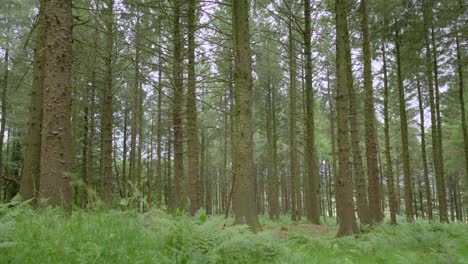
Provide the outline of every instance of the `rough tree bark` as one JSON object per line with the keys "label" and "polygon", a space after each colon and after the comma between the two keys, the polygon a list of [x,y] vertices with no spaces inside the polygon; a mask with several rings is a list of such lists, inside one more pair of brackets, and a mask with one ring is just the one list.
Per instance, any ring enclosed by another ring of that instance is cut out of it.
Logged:
{"label": "rough tree bark", "polygon": [[235,76],[235,98],[236,136],[237,149],[235,173],[237,180],[235,187],[236,189],[235,224],[247,224],[255,232],[262,230],[257,216],[255,192],[253,181],[255,180],[253,149],[252,112],[252,66],[250,45],[249,24],[249,4],[247,0],[231,0],[232,14],[232,20],[234,40]]}
{"label": "rough tree bark", "polygon": [[[39,189],[40,198],[45,198],[48,205],[61,206],[68,211],[72,210],[73,196],[73,189],[71,185],[71,164],[72,160],[71,141],[71,94],[72,80],[71,76],[72,68],[72,5],[71,0],[48,0],[45,13],[46,19],[46,42],[44,74],[43,114],[41,154],[41,169]],[[39,206],[44,207],[47,203],[40,202]]]}
{"label": "rough tree bark", "polygon": [[306,115],[306,148],[307,156],[306,154],[307,164],[307,186],[306,190],[309,194],[309,198],[307,214],[308,221],[315,224],[320,224],[320,201],[319,197],[320,193],[320,178],[318,174],[315,145],[314,108],[314,92],[312,86],[312,70],[311,39],[311,13],[310,0],[304,0],[304,7],[305,27],[303,33],[304,42],[305,70]]}
{"label": "rough tree bark", "polygon": [[337,210],[337,216],[339,219],[339,227],[338,236],[344,236],[359,233],[354,212],[352,179],[349,173],[349,150],[348,105],[347,73],[346,50],[346,38],[348,35],[346,0],[335,0],[336,26],[336,51],[337,95],[337,115],[338,137],[338,154],[339,170],[336,179],[336,195],[338,207]]}

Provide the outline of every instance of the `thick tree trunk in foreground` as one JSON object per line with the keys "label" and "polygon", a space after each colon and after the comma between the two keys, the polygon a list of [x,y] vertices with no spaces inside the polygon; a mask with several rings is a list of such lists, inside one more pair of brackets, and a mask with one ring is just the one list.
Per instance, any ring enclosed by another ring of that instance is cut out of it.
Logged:
{"label": "thick tree trunk in foreground", "polygon": [[[72,81],[71,77],[72,63],[72,5],[71,0],[48,0],[46,8],[46,47],[45,54],[44,81],[43,114],[41,156],[41,171],[39,192],[41,198],[46,198],[49,205],[61,206],[70,212],[72,208],[73,198],[73,189],[71,185],[71,164],[72,160],[71,141],[71,93]],[[47,204],[40,203],[41,208]]]}
{"label": "thick tree trunk in foreground", "polygon": [[348,117],[348,99],[347,78],[346,45],[346,38],[348,34],[346,3],[348,1],[342,0],[335,0],[336,24],[336,50],[337,82],[337,115],[338,137],[338,148],[339,170],[336,180],[336,194],[338,207],[337,210],[337,216],[339,219],[339,227],[338,236],[344,236],[359,233],[354,212],[353,196],[352,179],[349,173],[349,140]]}
{"label": "thick tree trunk in foreground", "polygon": [[235,113],[236,121],[236,140],[238,148],[236,162],[235,172],[237,179],[235,187],[236,191],[235,224],[248,224],[251,229],[255,232],[262,230],[257,217],[255,191],[253,182],[255,179],[253,149],[252,120],[252,79],[250,42],[249,27],[249,4],[247,0],[232,0],[232,19],[234,40],[235,64],[235,105],[236,109]]}

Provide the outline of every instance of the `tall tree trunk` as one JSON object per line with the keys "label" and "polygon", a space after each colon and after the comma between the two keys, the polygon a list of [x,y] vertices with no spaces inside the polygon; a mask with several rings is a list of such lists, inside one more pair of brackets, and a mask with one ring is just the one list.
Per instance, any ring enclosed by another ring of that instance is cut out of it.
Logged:
{"label": "tall tree trunk", "polygon": [[170,212],[174,213],[176,208],[174,200],[174,192],[172,180],[172,175],[171,170],[172,166],[171,157],[174,152],[172,148],[172,143],[171,132],[172,134],[170,127],[168,127],[168,131],[167,136],[168,136],[166,148],[167,155],[167,159],[166,180],[166,205],[169,209]]}
{"label": "tall tree trunk", "polygon": [[[441,222],[448,222],[447,208],[445,183],[444,170],[443,154],[442,135],[442,123],[440,111],[440,97],[439,84],[438,71],[437,54],[437,50],[435,40],[435,35],[433,25],[431,28],[431,33],[433,62],[434,80],[435,96],[435,100],[437,127],[437,140],[438,152],[437,150],[438,159],[435,161],[438,162],[439,174],[439,181],[440,189],[441,193],[439,197],[439,213]],[[438,195],[439,195],[439,190],[437,191]]]}
{"label": "tall tree trunk", "polygon": [[[332,189],[336,182],[336,178],[338,174],[336,148],[335,126],[335,111],[333,106],[334,104],[332,96],[329,74],[328,68],[327,71],[327,84],[328,88],[329,106],[330,111],[329,115],[330,125],[330,132],[331,138],[330,138],[332,149],[331,148],[332,154],[332,165],[333,181],[330,173],[330,184],[329,186],[330,198],[331,200],[332,193]],[[335,198],[336,205],[336,210],[338,207],[336,196]]]}
{"label": "tall tree trunk", "polygon": [[419,75],[417,75],[417,88],[418,100],[420,119],[421,144],[421,153],[423,165],[423,172],[424,178],[427,209],[428,220],[433,220],[432,203],[432,198],[430,189],[429,174],[428,166],[427,161],[426,147],[425,134],[425,129],[424,122],[425,124],[424,110],[422,93],[421,91]]}
{"label": "tall tree trunk", "polygon": [[410,166],[410,162],[408,140],[408,128],[406,108],[406,104],[405,93],[403,83],[401,67],[400,44],[399,28],[397,27],[395,30],[395,53],[397,64],[398,93],[399,97],[400,124],[401,132],[402,153],[403,165],[403,169],[405,189],[405,211],[407,219],[410,223],[414,221],[412,199],[413,199]]}
{"label": "tall tree trunk", "polygon": [[112,101],[113,95],[112,91],[113,87],[113,58],[114,34],[113,30],[114,24],[114,16],[113,12],[114,0],[108,0],[105,12],[106,37],[105,62],[106,71],[105,74],[105,88],[103,92],[101,114],[101,160],[100,167],[101,185],[100,194],[101,198],[106,205],[111,205],[112,201],[112,191],[113,187],[112,172],[112,137],[113,115],[113,110]]}
{"label": "tall tree trunk", "polygon": [[174,47],[173,62],[173,79],[174,89],[173,98],[174,98],[172,111],[174,140],[174,198],[175,208],[182,208],[182,192],[184,172],[183,135],[182,115],[183,93],[183,82],[181,60],[182,62],[182,53],[181,55],[182,44],[180,28],[180,4],[179,0],[174,0],[173,3],[174,12],[173,17],[173,43]]}
{"label": "tall tree trunk", "polygon": [[149,155],[148,159],[149,165],[147,183],[147,191],[148,189],[147,198],[147,203],[150,209],[153,204],[154,180],[154,163],[153,154],[154,144],[153,146],[154,140],[154,112],[152,112],[151,121],[151,128],[149,134],[150,139],[149,150],[148,149]]}
{"label": "tall tree trunk", "polygon": [[[72,66],[72,4],[70,0],[48,0],[45,13],[46,19],[46,45],[45,55],[43,107],[43,117],[41,147],[41,169],[39,189],[40,198],[45,198],[48,205],[61,206],[71,212],[73,201],[73,189],[71,185],[72,152],[71,143],[71,94],[72,80],[71,76]],[[46,203],[40,203],[42,208]]]}
{"label": "tall tree trunk", "polygon": [[462,130],[464,142],[465,164],[465,173],[466,181],[468,184],[468,131],[466,121],[466,116],[464,98],[464,92],[463,67],[462,57],[459,38],[458,33],[457,33],[455,41],[456,41],[457,57],[457,66],[459,81],[459,96],[460,104],[461,118]]}
{"label": "tall tree trunk", "polygon": [[128,125],[129,107],[127,99],[125,102],[124,116],[123,133],[123,142],[122,173],[122,189],[123,197],[127,199],[127,188],[128,184],[127,183],[127,155],[128,149],[127,145],[128,139]]}
{"label": "tall tree trunk", "polygon": [[274,120],[273,93],[273,89],[271,83],[270,77],[270,73],[268,73],[267,90],[267,104],[267,133],[268,155],[268,196],[269,212],[269,216],[271,220],[279,220],[280,213],[279,198],[279,184],[277,171],[276,164],[276,158],[275,137]]}
{"label": "tall tree trunk", "polygon": [[311,43],[311,13],[310,0],[304,0],[304,6],[305,28],[303,32],[304,42],[304,53],[306,62],[305,71],[305,81],[306,103],[306,149],[308,186],[306,190],[309,194],[309,200],[307,214],[308,221],[315,224],[320,224],[320,206],[319,202],[320,188],[320,178],[318,174],[315,145],[314,108],[314,92],[312,86],[312,66]]}
{"label": "tall tree trunk", "polygon": [[[129,176],[130,188],[129,192],[131,196],[136,195],[136,191],[137,175],[137,145],[138,123],[138,116],[139,118],[138,109],[139,109],[138,105],[139,101],[138,97],[139,93],[139,80],[138,76],[139,54],[139,50],[140,49],[136,48],[135,59],[135,73],[134,84],[133,84],[131,104],[132,108],[131,121],[130,142],[130,153]],[[137,30],[134,31],[138,32]]]}
{"label": "tall tree trunk", "polygon": [[[28,129],[26,137],[26,143],[24,155],[24,169],[20,184],[20,195],[24,200],[28,200],[32,198],[37,198],[39,186],[40,166],[41,139],[42,119],[43,90],[44,86],[44,67],[45,59],[44,55],[45,43],[45,0],[40,0],[39,17],[39,21],[38,21],[34,54],[34,69],[29,110]],[[3,143],[2,131],[0,131],[0,145],[4,144]],[[2,172],[2,166],[0,163],[0,179]],[[2,150],[0,146],[0,157]],[[2,118],[2,127],[4,122]],[[2,100],[2,108],[4,104]],[[2,111],[2,117],[4,116]]]}
{"label": "tall tree trunk", "polygon": [[297,113],[296,109],[297,105],[296,101],[297,87],[296,88],[297,80],[297,74],[296,70],[297,66],[295,49],[296,45],[293,34],[292,27],[292,21],[290,20],[288,25],[289,33],[289,104],[289,118],[290,122],[289,133],[289,152],[290,164],[291,206],[291,218],[293,221],[297,221],[301,219],[301,209],[298,205],[300,188],[299,185],[299,173],[297,149],[297,141],[296,137],[297,129]]}
{"label": "tall tree trunk", "polygon": [[465,172],[466,182],[468,182],[468,131],[466,121],[466,116],[464,98],[464,92],[463,67],[462,56],[461,51],[459,37],[457,32],[456,38],[457,60],[457,66],[459,81],[459,96],[460,104],[461,118],[462,130],[464,142],[465,164]]}
{"label": "tall tree trunk", "polygon": [[336,195],[338,207],[337,216],[339,219],[339,227],[338,236],[342,236],[351,235],[355,233],[359,233],[354,212],[353,195],[352,179],[349,173],[349,133],[348,124],[349,104],[347,99],[348,95],[348,69],[346,45],[348,35],[347,14],[347,1],[343,0],[335,0],[336,26],[336,51],[337,95],[337,115],[338,137],[338,148],[339,170],[336,180]]}
{"label": "tall tree trunk", "polygon": [[390,219],[390,224],[394,225],[398,222],[396,220],[397,208],[397,201],[395,196],[394,183],[394,178],[392,162],[391,149],[390,143],[389,120],[389,104],[388,106],[389,98],[389,93],[387,68],[386,55],[385,39],[383,39],[382,44],[382,57],[383,63],[384,85],[384,127],[385,149],[385,154],[387,166],[387,186],[389,199]]}
{"label": "tall tree trunk", "polygon": [[[157,90],[158,97],[157,108],[158,114],[158,118],[157,125],[158,123],[157,142],[157,179],[158,177],[157,184],[157,205],[160,209],[162,205],[163,193],[163,187],[162,162],[162,136],[163,132],[162,115],[162,87],[163,89],[162,78],[163,65],[162,58],[162,48],[159,44],[157,49],[158,53],[158,92]],[[162,26],[161,19],[158,19],[158,37],[159,43],[162,43]]]}
{"label": "tall tree trunk", "polygon": [[261,227],[258,221],[255,198],[255,190],[253,184],[255,178],[254,168],[252,118],[252,79],[249,24],[249,4],[247,0],[231,0],[232,14],[232,20],[234,40],[235,62],[235,82],[236,132],[236,142],[238,147],[237,151],[235,172],[237,180],[235,187],[236,191],[235,224],[247,223],[254,232],[260,231]]}
{"label": "tall tree trunk", "polygon": [[431,127],[433,154],[433,159],[435,176],[437,192],[437,198],[439,206],[439,214],[441,222],[447,222],[448,220],[446,204],[445,190],[445,186],[443,177],[443,173],[441,170],[439,159],[439,150],[437,122],[436,107],[435,102],[433,81],[432,68],[433,68],[432,61],[432,53],[430,47],[429,30],[432,19],[433,18],[429,16],[432,11],[430,6],[427,4],[423,6],[424,29],[426,56],[426,73],[428,80],[429,97],[431,116]]}
{"label": "tall tree trunk", "polygon": [[188,162],[189,189],[190,207],[190,212],[193,216],[201,207],[201,202],[199,160],[199,143],[198,139],[197,116],[196,100],[195,65],[195,43],[196,21],[196,16],[197,0],[189,0],[188,5],[188,69],[187,92],[187,140]]}
{"label": "tall tree trunk", "polygon": [[[4,173],[5,170],[4,165],[3,151],[4,139],[6,129],[7,115],[7,96],[9,73],[9,50],[8,46],[5,50],[5,54],[4,61],[5,66],[3,84],[1,96],[1,113],[0,136],[0,181],[3,181],[5,176]],[[5,180],[5,193],[6,195],[7,183]]]}
{"label": "tall tree trunk", "polygon": [[378,152],[377,143],[377,139],[375,123],[375,114],[374,99],[372,79],[371,50],[370,43],[368,17],[368,0],[363,0],[361,3],[362,21],[363,45],[364,69],[364,86],[366,94],[365,101],[365,127],[366,149],[367,172],[369,183],[368,187],[369,205],[369,211],[372,222],[377,223],[382,221],[384,217],[382,209],[381,198],[382,194],[381,193],[379,170],[377,156]]}
{"label": "tall tree trunk", "polygon": [[224,113],[223,117],[224,125],[223,150],[223,165],[220,182],[221,181],[220,189],[221,199],[221,206],[224,212],[226,210],[229,202],[227,198],[228,194],[227,195],[228,185],[228,133],[229,135],[228,126],[228,120],[229,116],[228,109],[228,100],[227,91],[225,88],[224,94],[221,98],[222,105],[224,103]]}
{"label": "tall tree trunk", "polygon": [[86,208],[88,203],[87,198],[88,193],[87,190],[87,183],[89,180],[88,169],[89,165],[88,164],[88,160],[89,156],[87,155],[88,151],[89,129],[89,110],[90,100],[89,102],[90,87],[86,87],[87,94],[84,96],[83,121],[83,133],[81,141],[82,146],[81,169],[82,185],[79,189],[81,206],[82,210]]}
{"label": "tall tree trunk", "polygon": [[351,139],[353,162],[355,173],[356,201],[358,216],[362,223],[368,225],[372,223],[369,213],[369,207],[367,195],[366,180],[363,168],[362,154],[360,147],[360,137],[358,125],[357,110],[356,94],[354,89],[352,69],[351,54],[349,34],[347,29],[345,38],[346,44],[347,81],[349,112],[349,116]]}
{"label": "tall tree trunk", "polygon": [[[205,167],[206,161],[206,154],[207,150],[206,141],[206,135],[205,129],[202,124],[201,133],[200,156],[200,175],[203,180],[204,192],[205,199],[203,200],[202,198],[203,205],[205,209],[207,214],[212,214],[212,208],[211,187],[211,179],[207,173],[206,166]],[[203,110],[204,106],[203,108],[202,106],[202,112]]]}

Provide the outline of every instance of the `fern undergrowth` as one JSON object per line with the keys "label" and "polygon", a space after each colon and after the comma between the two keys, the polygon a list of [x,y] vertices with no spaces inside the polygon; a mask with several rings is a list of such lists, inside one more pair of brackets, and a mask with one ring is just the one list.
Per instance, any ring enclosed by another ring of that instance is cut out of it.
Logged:
{"label": "fern undergrowth", "polygon": [[60,209],[48,208],[40,212],[36,212],[24,203],[15,202],[0,206],[0,263],[190,263],[468,263],[468,225],[464,223],[456,223],[444,224],[421,221],[411,224],[403,222],[396,226],[382,224],[372,228],[365,228],[362,235],[336,239],[332,219],[326,222],[330,230],[316,234],[302,228],[293,228],[297,224],[291,222],[287,216],[283,216],[278,223],[269,221],[267,217],[259,217],[264,230],[258,234],[251,233],[246,226],[231,226],[232,219],[225,219],[221,216],[207,216],[202,210],[193,217],[181,214],[174,216],[156,209],[142,214],[131,210],[89,211],[77,210],[70,216],[65,215]]}

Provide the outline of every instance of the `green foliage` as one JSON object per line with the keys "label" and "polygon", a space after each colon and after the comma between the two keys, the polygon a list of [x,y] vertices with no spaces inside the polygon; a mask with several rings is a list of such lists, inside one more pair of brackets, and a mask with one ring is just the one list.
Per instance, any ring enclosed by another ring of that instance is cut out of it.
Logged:
{"label": "green foliage", "polygon": [[[258,234],[251,233],[246,226],[231,226],[232,219],[225,219],[220,216],[207,216],[204,211],[200,211],[193,217],[185,215],[173,216],[159,210],[155,210],[142,214],[131,211],[117,211],[99,212],[76,211],[70,216],[65,215],[60,209],[47,208],[38,214],[24,203],[14,202],[0,207],[0,254],[6,263],[208,263],[464,263],[468,257],[468,225],[461,223],[444,224],[421,221],[414,224],[405,223],[395,226],[381,225],[360,236],[336,239],[334,230],[316,236],[304,229],[294,229],[294,225],[285,215],[278,224],[261,218],[265,231]],[[279,236],[280,226],[291,226],[286,236]]]}

